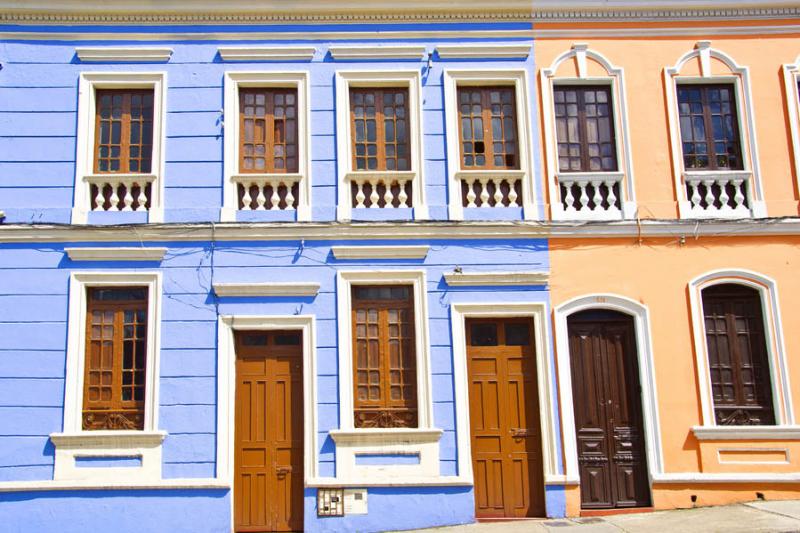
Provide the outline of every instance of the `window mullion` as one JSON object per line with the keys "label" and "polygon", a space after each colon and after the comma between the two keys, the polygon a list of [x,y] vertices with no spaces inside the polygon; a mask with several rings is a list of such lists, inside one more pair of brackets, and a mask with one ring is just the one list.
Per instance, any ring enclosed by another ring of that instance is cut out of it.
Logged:
{"label": "window mullion", "polygon": [[483,121],[484,154],[486,158],[486,169],[495,169],[493,145],[493,138],[491,126],[492,115],[491,110],[490,91],[486,89],[481,89],[481,114]]}
{"label": "window mullion", "polygon": [[265,103],[264,130],[264,145],[265,171],[269,173],[275,173],[275,125],[275,93],[272,89],[265,91]]}
{"label": "window mullion", "polygon": [[707,151],[709,158],[709,168],[712,170],[718,170],[719,168],[714,139],[713,122],[711,115],[709,96],[709,91],[710,87],[706,86],[701,89],[703,112],[703,117],[706,131],[705,140],[707,144]]}
{"label": "window mullion", "polygon": [[124,93],[122,101],[121,129],[120,148],[120,171],[123,173],[130,173],[130,136],[131,114],[131,93]]}
{"label": "window mullion", "polygon": [[[386,156],[385,126],[384,122],[385,118],[383,108],[384,90],[377,90],[375,93],[375,109],[376,131],[376,143],[378,163],[378,170],[383,171],[387,171]],[[391,187],[388,183],[386,186]],[[373,186],[377,188],[377,184]]]}
{"label": "window mullion", "polygon": [[588,140],[586,111],[585,96],[587,89],[581,88],[576,90],[576,101],[578,108],[578,131],[581,156],[581,163],[582,171],[587,172],[590,170],[588,150]]}

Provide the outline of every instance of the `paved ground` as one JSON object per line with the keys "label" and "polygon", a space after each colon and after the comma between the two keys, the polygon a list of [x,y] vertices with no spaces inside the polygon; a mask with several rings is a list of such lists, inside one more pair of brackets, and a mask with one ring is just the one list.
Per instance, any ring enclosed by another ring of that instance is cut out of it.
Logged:
{"label": "paved ground", "polygon": [[753,532],[788,533],[800,533],[800,500],[794,501],[766,501],[727,506],[610,516],[599,518],[548,519],[485,523],[424,530],[430,533],[614,533],[747,533]]}

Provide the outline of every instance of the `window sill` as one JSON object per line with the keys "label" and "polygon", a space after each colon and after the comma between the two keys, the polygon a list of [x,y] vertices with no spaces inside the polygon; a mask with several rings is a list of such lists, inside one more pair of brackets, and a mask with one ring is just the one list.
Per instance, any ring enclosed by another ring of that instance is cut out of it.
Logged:
{"label": "window sill", "polygon": [[724,440],[729,441],[766,440],[800,440],[800,426],[796,425],[789,426],[784,424],[783,426],[695,426],[691,429],[698,441]]}
{"label": "window sill", "polygon": [[438,442],[443,432],[441,429],[397,428],[367,428],[369,429],[332,430],[328,433],[337,444],[350,445],[369,444],[367,445],[382,444],[391,445],[418,444]]}

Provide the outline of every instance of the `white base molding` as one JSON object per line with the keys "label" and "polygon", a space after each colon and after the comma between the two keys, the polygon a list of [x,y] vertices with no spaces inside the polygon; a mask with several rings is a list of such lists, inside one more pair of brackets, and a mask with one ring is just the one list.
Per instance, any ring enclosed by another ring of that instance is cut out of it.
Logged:
{"label": "white base molding", "polygon": [[430,247],[427,245],[422,245],[394,246],[389,245],[385,246],[334,246],[330,249],[336,259],[424,259],[427,255]]}
{"label": "white base molding", "polygon": [[0,492],[50,491],[75,490],[153,490],[186,489],[223,489],[228,491],[231,487],[230,482],[214,478],[174,478],[161,480],[154,482],[142,482],[134,480],[124,480],[99,482],[95,480],[54,480],[32,481],[8,481],[0,482]]}
{"label": "white base molding", "polygon": [[161,247],[88,247],[84,248],[64,248],[71,261],[130,261],[145,262],[147,261],[158,262],[162,261],[167,251],[167,248]]}
{"label": "white base molding", "polygon": [[800,473],[662,473],[660,474],[651,475],[651,480],[653,484],[680,484],[703,483],[760,483],[764,484],[781,483],[800,483]]}
{"label": "white base molding", "polygon": [[76,48],[76,55],[81,62],[168,62],[173,52],[172,48],[162,47],[151,47],[125,46],[111,47],[105,46],[103,47],[80,47]]}
{"label": "white base molding", "polygon": [[320,284],[313,282],[269,282],[265,283],[214,283],[213,288],[216,295],[220,297],[283,297],[288,296],[313,297],[317,295],[320,289]]}
{"label": "white base molding", "polygon": [[698,441],[722,440],[727,441],[734,440],[738,441],[757,440],[800,440],[800,426],[794,425],[787,425],[783,426],[695,426],[691,429]]}
{"label": "white base molding", "polygon": [[549,272],[453,272],[442,275],[449,286],[511,286],[542,285],[547,283],[549,279]]}
{"label": "white base molding", "polygon": [[222,61],[310,61],[316,52],[316,48],[312,46],[225,46],[218,48],[218,52]]}
{"label": "white base molding", "polygon": [[371,45],[367,46],[361,45],[333,45],[328,48],[332,58],[336,60],[397,59],[422,60],[426,53],[426,46],[424,45]]}

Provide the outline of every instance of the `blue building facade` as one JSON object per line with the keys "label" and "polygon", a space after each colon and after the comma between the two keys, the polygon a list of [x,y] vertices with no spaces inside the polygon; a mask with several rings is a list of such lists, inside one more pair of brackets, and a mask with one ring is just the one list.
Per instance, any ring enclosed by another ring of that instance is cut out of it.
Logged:
{"label": "blue building facade", "polygon": [[[60,23],[4,23],[0,55],[0,206],[4,213],[0,261],[0,519],[6,531],[137,531],[229,531],[238,524],[236,437],[242,431],[237,402],[237,331],[297,331],[302,345],[302,475],[303,527],[309,531],[376,531],[473,522],[477,512],[470,444],[469,395],[465,325],[475,317],[527,319],[534,349],[542,432],[540,487],[546,516],[564,516],[563,472],[549,320],[548,245],[545,231],[532,222],[542,218],[542,186],[537,170],[536,97],[530,25],[523,17],[504,15],[479,21],[309,22],[217,23],[213,24],[108,22],[65,26]],[[412,294],[417,424],[363,429],[353,418],[353,297],[361,286],[408,287]],[[142,344],[140,418],[132,425],[87,427],[86,402],[92,386],[92,301],[100,290],[133,288],[146,288],[147,333]],[[289,90],[296,103],[286,115],[298,133],[287,172],[244,173],[239,165],[248,155],[239,140],[246,127],[241,104],[248,89]],[[143,90],[153,111],[141,127],[152,128],[151,164],[124,172],[99,172],[103,114],[102,91]],[[506,132],[494,152],[507,154],[496,169],[467,168],[459,150],[460,98],[490,86],[507,92]],[[366,88],[384,96],[399,87],[407,103],[395,101],[395,133],[408,128],[392,168],[360,168],[355,95]],[[322,516],[323,493],[345,499],[342,516]]]}

